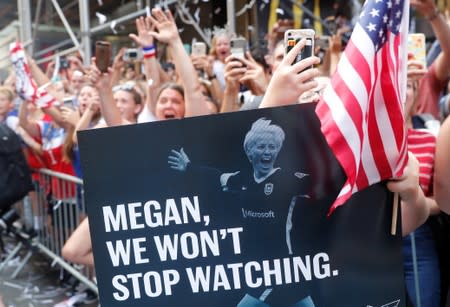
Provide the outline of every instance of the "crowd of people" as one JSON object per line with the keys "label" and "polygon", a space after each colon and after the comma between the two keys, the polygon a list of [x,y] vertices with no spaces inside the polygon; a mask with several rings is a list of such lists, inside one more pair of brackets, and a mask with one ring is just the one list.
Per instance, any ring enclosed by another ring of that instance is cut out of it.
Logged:
{"label": "crowd of people", "polygon": [[[7,124],[21,136],[28,161],[32,169],[47,168],[58,172],[83,178],[78,149],[77,131],[83,130],[202,115],[292,104],[317,102],[335,70],[344,47],[342,36],[350,30],[346,25],[330,37],[322,58],[312,56],[291,65],[305,44],[304,39],[288,52],[277,35],[269,36],[268,49],[255,48],[245,53],[245,58],[237,58],[231,54],[230,41],[235,36],[224,29],[216,31],[209,54],[201,55],[188,55],[171,12],[155,8],[150,16],[136,18],[136,33],[129,35],[130,43],[142,50],[143,58],[129,63],[123,58],[127,48],[120,49],[112,60],[112,64],[106,72],[101,72],[97,66],[98,59],[93,58],[90,67],[83,66],[81,58],[75,54],[67,57],[68,66],[63,67],[52,62],[45,71],[30,57],[24,58],[30,72],[29,78],[54,98],[43,102],[33,96],[17,104],[18,78],[24,78],[13,71],[0,87],[0,122]],[[445,214],[450,214],[450,92],[450,22],[437,9],[433,0],[411,0],[411,5],[428,20],[434,32],[439,52],[434,55],[428,68],[411,60],[408,66],[408,78],[404,117],[408,133],[409,163],[402,177],[390,180],[387,185],[389,190],[399,193],[401,200],[405,280],[409,297],[416,306],[411,241],[413,235],[417,249],[421,306],[442,306],[446,302],[450,276],[449,245],[438,232],[450,230],[441,226],[447,222]],[[67,261],[93,267],[94,263],[87,216],[64,244],[62,255]],[[52,187],[47,190],[55,198],[67,198],[76,192],[67,187],[64,195],[57,195],[60,188]],[[165,54],[160,54],[159,50],[166,50]],[[57,306],[69,306],[67,302]]]}

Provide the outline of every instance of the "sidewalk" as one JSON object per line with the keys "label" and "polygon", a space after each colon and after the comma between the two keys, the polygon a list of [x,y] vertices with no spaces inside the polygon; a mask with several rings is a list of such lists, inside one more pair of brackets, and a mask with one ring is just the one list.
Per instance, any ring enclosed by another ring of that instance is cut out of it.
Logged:
{"label": "sidewalk", "polygon": [[[28,251],[23,247],[18,256],[10,261],[0,273],[0,293],[3,297],[3,301],[7,307],[51,307],[60,302],[66,299],[70,296],[70,286],[61,286],[60,279],[60,270],[58,266],[52,267],[50,261],[43,255],[36,251],[14,280],[11,276]],[[7,253],[14,248],[16,243],[13,238],[2,235]],[[92,304],[82,306],[91,307],[97,307],[99,302]],[[2,260],[7,256],[2,255]]]}

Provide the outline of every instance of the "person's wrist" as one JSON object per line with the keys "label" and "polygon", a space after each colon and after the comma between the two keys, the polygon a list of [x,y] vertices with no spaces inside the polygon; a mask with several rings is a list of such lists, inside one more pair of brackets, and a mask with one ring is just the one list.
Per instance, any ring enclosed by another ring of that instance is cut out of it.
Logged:
{"label": "person's wrist", "polygon": [[436,19],[440,14],[440,12],[438,8],[436,7],[432,13],[426,16],[426,19],[430,22]]}
{"label": "person's wrist", "polygon": [[180,37],[179,36],[175,36],[177,37],[171,38],[169,39],[167,43],[167,45],[171,46],[172,47],[176,46],[177,45],[181,45],[184,49],[183,44],[183,43]]}
{"label": "person's wrist", "polygon": [[239,90],[239,87],[237,86],[232,85],[228,84],[227,84],[224,90],[224,95],[229,96],[229,95],[233,95],[233,96],[238,94]]}
{"label": "person's wrist", "polygon": [[156,57],[156,46],[153,44],[150,45],[141,47],[143,48],[142,49],[144,59],[150,59]]}
{"label": "person's wrist", "polygon": [[267,86],[263,85],[255,85],[252,89],[252,94],[256,96],[263,96],[266,91]]}

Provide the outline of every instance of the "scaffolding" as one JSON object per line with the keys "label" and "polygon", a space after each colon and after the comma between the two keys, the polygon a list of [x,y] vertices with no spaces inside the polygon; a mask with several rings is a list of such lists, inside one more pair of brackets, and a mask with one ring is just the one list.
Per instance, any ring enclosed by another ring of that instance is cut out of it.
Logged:
{"label": "scaffolding", "polygon": [[[16,39],[21,40],[28,54],[32,54],[39,64],[51,61],[58,57],[66,55],[74,52],[78,52],[82,58],[84,65],[89,65],[91,57],[91,44],[92,37],[101,32],[109,31],[114,33],[114,28],[121,24],[142,16],[150,14],[150,8],[157,6],[166,8],[172,4],[176,9],[176,13],[185,24],[191,25],[204,42],[205,41],[210,47],[211,37],[211,33],[210,29],[202,29],[193,15],[187,8],[188,1],[184,0],[163,0],[157,1],[145,0],[135,0],[137,10],[91,28],[89,0],[83,0],[75,1],[66,6],[75,6],[78,1],[79,18],[80,22],[79,25],[71,25],[64,14],[63,8],[59,4],[58,0],[38,0],[35,9],[35,15],[33,20],[31,14],[31,5],[30,0],[17,0],[18,14],[19,22],[13,25],[17,31],[16,35],[12,34],[1,40],[4,47]],[[50,3],[64,26],[64,30],[70,37],[60,41],[50,46],[47,46],[41,50],[36,50],[35,45],[38,30],[46,26],[40,23],[41,19],[43,3]],[[227,17],[228,27],[231,31],[235,31],[235,0],[227,0]],[[5,61],[8,56],[6,52],[0,53],[0,69],[5,66]]]}

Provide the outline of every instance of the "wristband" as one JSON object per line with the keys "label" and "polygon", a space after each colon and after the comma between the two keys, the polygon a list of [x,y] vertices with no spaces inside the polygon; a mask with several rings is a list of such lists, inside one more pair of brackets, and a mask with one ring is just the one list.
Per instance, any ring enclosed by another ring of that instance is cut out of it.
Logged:
{"label": "wristband", "polygon": [[156,48],[154,44],[148,46],[144,46],[142,47],[143,51],[151,51],[151,50]]}
{"label": "wristband", "polygon": [[156,56],[156,50],[155,45],[149,45],[151,46],[146,46],[142,48],[143,53],[143,57],[146,59],[151,58]]}
{"label": "wristband", "polygon": [[211,75],[213,76],[208,76],[208,79],[211,80],[216,79],[216,74]]}

